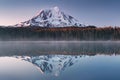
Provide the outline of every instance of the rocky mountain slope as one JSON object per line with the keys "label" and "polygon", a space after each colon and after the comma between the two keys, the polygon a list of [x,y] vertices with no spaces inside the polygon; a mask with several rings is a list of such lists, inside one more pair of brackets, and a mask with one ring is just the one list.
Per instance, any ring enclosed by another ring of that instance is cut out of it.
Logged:
{"label": "rocky mountain slope", "polygon": [[24,22],[22,22],[18,24],[14,25],[17,27],[33,26],[36,27],[34,26],[41,27],[62,27],[73,26],[84,27],[85,25],[80,24],[78,20],[77,20],[73,17],[69,15],[68,15],[61,11],[58,7],[53,7],[55,8],[45,9],[41,9],[39,13],[40,14],[38,14],[31,19]]}

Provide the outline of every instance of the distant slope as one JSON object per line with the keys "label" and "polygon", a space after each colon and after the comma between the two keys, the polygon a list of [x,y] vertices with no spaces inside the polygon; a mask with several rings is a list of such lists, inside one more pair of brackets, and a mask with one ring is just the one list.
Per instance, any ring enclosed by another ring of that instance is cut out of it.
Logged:
{"label": "distant slope", "polygon": [[77,20],[73,17],[69,15],[68,15],[61,11],[58,7],[53,7],[55,8],[40,10],[39,14],[38,14],[31,19],[24,22],[22,22],[18,24],[14,25],[17,27],[33,26],[36,27],[34,26],[43,27],[64,27],[71,26],[84,27],[85,25],[80,24],[78,20]]}

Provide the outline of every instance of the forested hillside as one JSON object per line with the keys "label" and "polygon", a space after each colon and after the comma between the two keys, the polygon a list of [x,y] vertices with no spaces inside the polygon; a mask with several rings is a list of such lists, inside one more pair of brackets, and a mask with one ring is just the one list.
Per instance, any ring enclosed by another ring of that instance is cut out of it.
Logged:
{"label": "forested hillside", "polygon": [[58,28],[54,28],[32,27],[16,27],[18,28],[12,27],[0,27],[0,40],[93,40],[91,41],[96,40],[120,40],[120,28],[118,27],[113,28],[111,27],[97,28],[93,26],[88,26],[90,27],[67,27],[61,28],[63,27]]}

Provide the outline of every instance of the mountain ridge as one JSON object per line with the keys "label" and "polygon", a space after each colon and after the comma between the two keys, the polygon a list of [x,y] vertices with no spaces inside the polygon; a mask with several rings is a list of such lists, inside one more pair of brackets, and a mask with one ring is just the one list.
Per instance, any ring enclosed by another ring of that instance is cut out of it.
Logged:
{"label": "mountain ridge", "polygon": [[58,7],[53,7],[55,8],[45,9],[41,9],[39,13],[35,16],[32,18],[24,22],[21,22],[21,23],[14,25],[17,27],[33,26],[32,27],[34,26],[43,27],[64,27],[71,26],[84,27],[85,25],[79,23],[79,21],[73,17],[67,14],[66,14],[59,9]]}

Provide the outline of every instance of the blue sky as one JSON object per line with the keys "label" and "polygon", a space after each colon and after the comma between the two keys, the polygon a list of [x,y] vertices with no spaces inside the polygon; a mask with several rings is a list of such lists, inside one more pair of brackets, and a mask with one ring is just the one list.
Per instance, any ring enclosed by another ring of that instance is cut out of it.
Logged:
{"label": "blue sky", "polygon": [[51,7],[57,6],[63,11],[66,13],[71,15],[80,21],[80,23],[86,24],[88,25],[105,26],[120,26],[120,0],[0,0],[0,25],[13,25],[22,21],[28,20],[29,19],[35,15],[41,10],[39,9],[49,8],[53,8]]}

